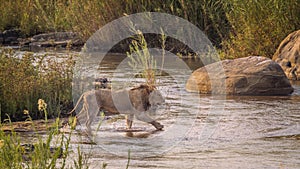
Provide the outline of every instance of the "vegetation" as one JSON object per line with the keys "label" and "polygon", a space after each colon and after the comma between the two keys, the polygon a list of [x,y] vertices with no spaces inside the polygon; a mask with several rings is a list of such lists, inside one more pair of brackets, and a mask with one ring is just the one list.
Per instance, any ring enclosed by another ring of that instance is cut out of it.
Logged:
{"label": "vegetation", "polygon": [[131,59],[130,60],[129,64],[133,69],[142,70],[141,75],[141,77],[145,79],[146,81],[145,83],[149,86],[155,87],[156,85],[156,78],[155,73],[156,67],[156,63],[153,57],[150,53],[148,49],[147,43],[144,36],[141,31],[136,31],[137,33],[136,37],[134,39],[130,45],[130,52],[127,52],[127,56]]}
{"label": "vegetation", "polygon": [[201,29],[221,52],[223,57],[245,57],[249,55],[263,55],[271,58],[281,40],[291,32],[300,28],[300,2],[292,0],[247,0],[243,1],[231,0],[224,1],[218,0],[166,0],[162,3],[161,1],[144,0],[140,1],[132,0],[121,1],[117,0],[91,0],[87,1],[81,0],[27,0],[23,1],[5,0],[0,0],[0,31],[11,28],[20,28],[25,35],[31,35],[41,32],[71,30],[80,33],[84,41],[97,30],[105,24],[126,14],[130,14],[147,11],[164,12],[185,18]]}
{"label": "vegetation", "polygon": [[[106,24],[125,15],[148,11],[153,12],[163,12],[178,16],[188,20],[204,32],[220,52],[222,59],[229,58],[245,57],[251,55],[261,55],[271,58],[280,42],[290,33],[300,28],[300,0],[228,0],[224,1],[218,0],[167,0],[163,1],[143,0],[109,0],[10,0],[0,0],[0,32],[12,28],[18,28],[25,37],[45,32],[62,31],[73,31],[78,33],[85,42],[93,33]],[[44,118],[47,124],[48,118],[58,117],[64,111],[68,111],[72,105],[72,81],[74,61],[75,56],[67,53],[64,57],[56,54],[35,55],[29,52],[20,53],[10,49],[0,49],[0,128],[4,122],[12,120],[30,120]],[[13,131],[9,134],[0,130],[0,168],[55,168],[59,162],[61,168],[66,168],[66,159],[69,155],[68,148],[71,138],[58,134],[59,118],[51,130],[47,132],[47,138],[43,139],[37,135],[38,139],[30,153],[27,152],[26,146],[22,145],[21,140],[17,133]],[[136,36],[132,37],[127,55],[131,60],[131,67],[143,66],[142,75],[150,85],[155,85],[156,64],[148,49],[147,37],[136,30]],[[78,148],[78,158],[74,163],[75,168],[83,168],[86,161]],[[166,45],[169,37],[165,37],[162,31],[161,36],[162,42],[157,42],[162,49],[169,49]],[[50,151],[54,141],[57,149]],[[54,138],[59,136],[58,141]],[[104,169],[107,164],[103,164]],[[39,102],[38,110],[36,107]]]}
{"label": "vegetation", "polygon": [[14,120],[23,120],[28,117],[23,115],[24,111],[30,112],[32,119],[44,118],[45,111],[42,109],[36,109],[37,102],[41,98],[48,103],[47,108],[48,113],[46,117],[57,117],[63,111],[68,111],[68,106],[72,105],[72,91],[71,87],[72,77],[72,69],[74,64],[73,55],[70,54],[63,57],[58,55],[54,56],[47,56],[50,54],[40,55],[34,55],[33,53],[27,52],[17,55],[19,54],[10,49],[0,49],[0,108],[1,118],[4,119],[9,116]]}
{"label": "vegetation", "polygon": [[[87,161],[87,157],[81,152],[79,147],[77,148],[77,152],[72,152],[69,148],[72,133],[75,126],[71,124],[73,122],[70,118],[71,130],[70,134],[59,133],[59,128],[61,122],[58,117],[46,133],[44,138],[42,135],[36,134],[34,136],[34,140],[29,143],[23,143],[19,134],[13,130],[9,133],[6,133],[2,130],[0,130],[0,168],[6,168],[17,169],[30,168],[34,169],[47,168],[75,168],[79,169],[84,168],[88,168]],[[46,114],[46,104],[43,99],[39,100],[38,109],[41,109],[45,111],[44,113]],[[35,126],[28,112],[24,112],[27,117],[26,121],[31,122],[33,130],[40,128],[39,126]],[[12,125],[9,119],[4,120],[5,124],[0,122],[0,129],[5,125]],[[72,159],[69,158],[75,155],[78,159]],[[73,160],[73,164],[69,163]],[[45,120],[47,124],[47,120],[45,119]],[[50,122],[48,125],[50,126]]]}
{"label": "vegetation", "polygon": [[231,26],[230,37],[222,42],[223,46],[223,50],[226,54],[226,56],[239,57],[245,57],[251,55],[259,55],[261,56],[272,57],[280,43],[288,34],[300,28],[300,1],[288,0],[247,0],[243,1],[229,0],[229,3],[226,8],[226,16]]}

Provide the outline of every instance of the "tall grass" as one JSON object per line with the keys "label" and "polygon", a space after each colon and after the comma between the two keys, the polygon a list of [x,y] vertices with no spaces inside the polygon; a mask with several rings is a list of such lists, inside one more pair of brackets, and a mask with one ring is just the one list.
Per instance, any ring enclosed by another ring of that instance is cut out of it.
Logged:
{"label": "tall grass", "polygon": [[227,56],[230,56],[234,58],[239,57],[245,57],[251,55],[258,55],[270,57],[274,54],[276,49],[281,41],[290,33],[295,30],[300,29],[300,1],[288,0],[254,0],[256,1],[248,0],[244,1],[228,0],[226,7],[226,15],[232,28],[230,38],[227,40],[223,40],[224,50]]}
{"label": "tall grass", "polygon": [[6,29],[13,27],[20,28],[24,34],[34,34],[40,32],[67,30],[72,30],[79,33],[83,40],[87,40],[91,35],[105,24],[126,14],[130,14],[147,11],[156,12],[164,12],[178,16],[188,20],[197,26],[206,34],[216,47],[220,48],[225,57],[241,57],[251,55],[262,55],[271,57],[281,40],[291,32],[300,28],[300,2],[293,0],[247,0],[243,1],[231,0],[226,1],[216,0],[167,0],[163,1],[143,0],[139,1],[135,0],[109,0],[91,0],[87,1],[81,0],[26,0],[22,1],[8,0],[0,0],[0,31]]}
{"label": "tall grass", "polygon": [[145,83],[149,86],[155,87],[156,85],[156,78],[155,74],[156,66],[156,62],[150,52],[148,48],[148,44],[144,36],[141,31],[136,31],[136,35],[132,41],[130,47],[130,52],[127,52],[127,55],[130,59],[129,65],[134,69],[138,69],[138,70],[142,69],[141,75],[146,81]]}
{"label": "tall grass", "polygon": [[5,12],[1,13],[0,26],[0,31],[12,27],[19,27],[25,34],[32,34],[38,32],[65,30],[73,30],[80,33],[85,40],[93,33],[105,24],[126,14],[130,14],[147,11],[158,12],[164,12],[179,16],[189,20],[210,36],[217,42],[226,34],[224,27],[220,27],[221,24],[226,25],[226,18],[221,17],[225,15],[220,2],[216,2],[213,0],[193,1],[187,0],[167,0],[163,2],[147,0],[140,1],[132,0],[121,1],[117,0],[105,1],[107,0],[92,0],[88,1],[80,0],[33,0],[17,1],[17,2],[10,0],[0,0],[0,10]]}
{"label": "tall grass", "polygon": [[[44,117],[44,113],[35,108],[37,101],[41,98],[45,100],[48,104],[47,108],[49,117],[57,117],[67,106],[71,104],[72,96],[71,84],[72,80],[72,68],[74,64],[73,55],[68,55],[59,62],[46,55],[48,54],[37,56],[30,52],[18,53],[10,49],[0,49],[0,100],[2,120],[7,114],[14,120],[24,120],[23,111],[25,110],[29,112],[33,119]],[[57,60],[60,56],[55,56]],[[21,58],[17,57],[22,54]]]}
{"label": "tall grass", "polygon": [[24,35],[32,35],[38,33],[49,31],[70,30],[71,26],[66,20],[65,14],[68,1],[64,0],[49,0],[51,1],[45,0],[16,0],[18,1],[12,0],[0,0],[0,30],[8,29],[12,27],[21,29]]}
{"label": "tall grass", "polygon": [[[76,152],[71,152],[69,148],[71,139],[72,132],[69,134],[60,133],[58,129],[61,123],[59,119],[56,119],[55,123],[52,124],[50,130],[46,132],[44,136],[37,134],[34,135],[34,139],[30,142],[24,142],[18,133],[13,130],[9,133],[5,133],[4,131],[0,130],[0,168],[3,169],[9,168],[10,169],[21,169],[26,168],[30,169],[51,168],[61,168],[61,169],[74,167],[79,169],[84,168],[88,168],[87,162],[88,158],[81,152],[79,146]],[[34,125],[34,124],[31,120],[33,129],[37,129],[39,127]],[[0,122],[0,128],[4,125],[10,125],[10,123],[6,124]],[[73,159],[73,165],[71,162],[73,155],[77,156],[77,159]],[[28,120],[32,119],[28,113]]]}
{"label": "tall grass", "polygon": [[[242,1],[230,0],[227,1],[205,0],[196,1],[192,0],[167,0],[162,3],[158,1],[145,0],[141,1],[132,0],[122,1],[112,1],[108,2],[104,1],[90,1],[85,4],[79,0],[74,0],[75,4],[83,3],[86,9],[78,10],[78,5],[73,5],[77,8],[69,11],[71,17],[77,19],[77,22],[72,24],[78,32],[82,32],[84,38],[86,38],[107,22],[122,16],[125,14],[130,14],[147,11],[160,12],[164,12],[178,16],[188,20],[194,24],[204,32],[217,48],[221,51],[223,58],[230,58],[245,57],[251,55],[260,55],[268,57],[272,56],[279,44],[288,34],[295,30],[300,29],[300,2],[292,0],[259,0],[255,1],[251,0]],[[83,13],[83,15],[78,15],[78,13]]]}

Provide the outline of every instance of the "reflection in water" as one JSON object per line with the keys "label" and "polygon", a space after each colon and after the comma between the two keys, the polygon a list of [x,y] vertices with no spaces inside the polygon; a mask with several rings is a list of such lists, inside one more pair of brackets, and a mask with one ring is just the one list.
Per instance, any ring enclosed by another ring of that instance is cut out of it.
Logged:
{"label": "reflection in water", "polygon": [[128,137],[139,138],[148,138],[149,136],[158,132],[162,132],[161,131],[153,130],[155,131],[145,132],[140,133],[134,132],[126,132],[126,136]]}

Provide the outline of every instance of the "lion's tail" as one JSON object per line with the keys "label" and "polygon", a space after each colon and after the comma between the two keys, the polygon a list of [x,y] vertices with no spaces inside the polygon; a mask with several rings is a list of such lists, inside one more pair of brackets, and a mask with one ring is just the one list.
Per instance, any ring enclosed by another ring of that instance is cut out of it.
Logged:
{"label": "lion's tail", "polygon": [[82,94],[78,100],[76,104],[72,110],[69,112],[65,114],[69,115],[72,114],[77,108],[83,98],[84,94]]}

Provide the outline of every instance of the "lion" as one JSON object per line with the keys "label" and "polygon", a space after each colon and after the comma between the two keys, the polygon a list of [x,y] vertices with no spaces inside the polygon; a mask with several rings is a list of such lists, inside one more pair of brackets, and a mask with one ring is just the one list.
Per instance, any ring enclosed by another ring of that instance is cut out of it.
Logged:
{"label": "lion", "polygon": [[110,89],[100,89],[88,91],[82,94],[75,106],[73,110],[67,114],[72,114],[78,107],[82,101],[82,108],[76,116],[78,121],[82,121],[82,119],[85,119],[85,125],[90,132],[91,130],[91,125],[92,121],[97,115],[100,110],[104,111],[106,116],[107,115],[126,114],[126,121],[127,129],[131,129],[133,121],[134,116],[139,120],[151,124],[158,130],[162,130],[164,126],[159,123],[145,113],[149,111],[154,113],[158,106],[164,103],[165,101],[160,92],[153,87],[146,85],[140,85],[140,86],[133,88],[129,90],[124,89],[124,90],[113,91]]}

